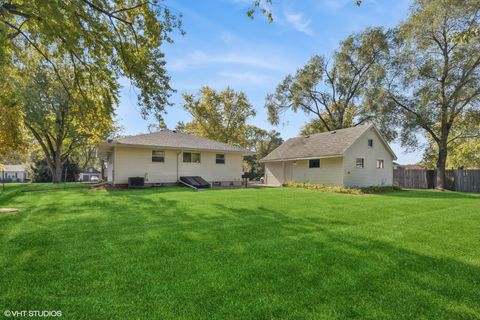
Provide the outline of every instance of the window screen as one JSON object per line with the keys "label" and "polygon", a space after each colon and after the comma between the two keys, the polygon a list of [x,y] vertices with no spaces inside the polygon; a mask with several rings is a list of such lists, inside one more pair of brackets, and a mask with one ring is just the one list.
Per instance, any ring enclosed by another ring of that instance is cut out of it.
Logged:
{"label": "window screen", "polygon": [[225,154],[216,154],[216,164],[225,164]]}
{"label": "window screen", "polygon": [[383,169],[384,167],[384,160],[377,160],[376,163],[376,168],[379,169]]}
{"label": "window screen", "polygon": [[183,155],[183,162],[186,163],[200,163],[200,153],[188,152],[184,152]]}
{"label": "window screen", "polygon": [[356,168],[364,168],[364,158],[356,158]]}
{"label": "window screen", "polygon": [[160,151],[154,150],[152,152],[152,162],[164,162],[165,160],[164,151]]}

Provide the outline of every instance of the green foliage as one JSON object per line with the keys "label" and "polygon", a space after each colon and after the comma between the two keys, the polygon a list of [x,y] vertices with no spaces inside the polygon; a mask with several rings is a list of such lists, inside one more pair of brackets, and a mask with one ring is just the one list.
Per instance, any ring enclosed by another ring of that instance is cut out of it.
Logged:
{"label": "green foliage", "polygon": [[441,189],[444,184],[448,145],[452,139],[461,139],[462,134],[452,137],[452,130],[459,126],[457,122],[468,121],[464,125],[471,128],[468,122],[473,125],[470,118],[465,116],[469,112],[478,112],[480,103],[480,40],[461,43],[455,40],[455,36],[480,22],[480,2],[473,0],[462,1],[452,0],[429,1],[425,0],[416,0],[413,5],[409,18],[397,28],[392,43],[391,60],[388,67],[389,72],[385,85],[386,91],[379,96],[378,105],[382,105],[385,112],[383,119],[386,126],[399,128],[401,140],[404,146],[414,147],[418,146],[417,133],[422,132],[428,135],[437,146],[438,153],[437,157],[438,179]]}
{"label": "green foliage", "polygon": [[[19,109],[19,116],[10,120],[13,127],[23,124],[41,148],[54,177],[54,182],[60,182],[62,165],[77,149],[86,145],[90,145],[104,139],[116,129],[113,122],[114,110],[118,89],[109,81],[102,81],[97,73],[91,73],[85,66],[77,66],[61,58],[54,60],[57,66],[54,71],[40,54],[35,51],[26,50],[16,64],[15,70],[10,73],[12,86],[16,90],[18,98],[15,103]],[[62,78],[56,77],[56,73],[60,74]]]}
{"label": "green foliage", "polygon": [[[455,123],[455,125],[451,130],[451,137],[448,143],[448,157],[446,163],[446,168],[480,168],[480,111],[470,110],[463,115],[459,117]],[[438,145],[430,136],[426,136],[427,140],[427,146],[424,152],[422,163],[423,162],[427,168],[435,168],[438,161]]]}
{"label": "green foliage", "polygon": [[[310,123],[304,128],[303,132],[316,133],[354,126],[368,122],[377,122],[378,105],[371,103],[371,99],[378,94],[385,73],[381,63],[388,53],[388,44],[386,36],[382,29],[372,28],[361,33],[352,35],[341,42],[340,47],[333,55],[333,62],[329,64],[326,58],[317,55],[312,57],[308,63],[294,74],[286,77],[277,87],[275,93],[267,95],[266,104],[270,122],[275,125],[279,124],[281,114],[288,110],[296,112],[303,112],[314,117]],[[379,126],[383,129],[388,128]]]}
{"label": "green foliage", "polygon": [[[273,22],[273,16],[272,9],[271,11],[270,7],[272,4],[272,0],[253,0],[253,2],[251,6],[247,11],[247,16],[252,19],[253,19],[257,10],[259,10],[267,19],[269,23]],[[362,0],[354,0],[354,4],[358,6],[360,6],[362,2]]]}
{"label": "green foliage", "polygon": [[[89,80],[94,83],[100,79],[110,84],[111,91],[116,91],[120,77],[128,77],[134,86],[140,89],[139,102],[144,117],[149,113],[161,114],[168,103],[168,99],[172,90],[169,85],[169,78],[165,69],[164,55],[160,49],[163,42],[173,42],[169,35],[176,28],[181,28],[180,17],[159,1],[125,0],[76,0],[70,1],[56,0],[50,1],[36,0],[0,1],[0,59],[6,51],[10,51],[14,57],[23,56],[25,49],[34,50],[40,54],[66,89],[71,74],[62,74],[59,69],[67,60],[72,65],[84,68],[88,73]],[[92,74],[97,75],[91,79]]]}
{"label": "green foliage", "polygon": [[339,186],[330,186],[318,184],[293,182],[290,182],[285,185],[291,188],[300,188],[314,191],[323,192],[328,192],[348,194],[358,195],[365,194],[375,194],[389,192],[401,191],[401,188],[394,186],[374,186],[362,188],[346,188]]}
{"label": "green foliage", "polygon": [[[53,181],[52,171],[48,164],[47,160],[43,158],[44,159],[36,159],[33,163],[31,167],[31,178],[32,182],[42,183],[51,182]],[[63,164],[61,171],[62,182],[76,182],[78,175],[81,171],[79,164],[68,160]]]}
{"label": "green foliage", "polygon": [[176,130],[199,136],[204,137],[221,142],[248,148],[250,144],[247,136],[249,127],[246,120],[256,115],[254,109],[243,92],[236,92],[229,88],[219,92],[209,87],[204,87],[199,90],[197,95],[183,94],[184,102],[183,108],[189,112],[193,119],[186,124],[182,122],[178,123]]}
{"label": "green foliage", "polygon": [[264,174],[265,165],[259,161],[283,143],[280,133],[274,130],[267,132],[267,131],[253,126],[249,126],[247,138],[250,143],[250,149],[255,151],[255,154],[244,157],[245,168],[248,173],[251,180],[257,180],[261,178]]}

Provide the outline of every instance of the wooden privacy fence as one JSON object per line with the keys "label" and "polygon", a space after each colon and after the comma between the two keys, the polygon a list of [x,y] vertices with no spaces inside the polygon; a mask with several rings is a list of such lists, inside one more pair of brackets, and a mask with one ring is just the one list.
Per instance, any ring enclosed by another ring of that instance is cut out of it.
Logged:
{"label": "wooden privacy fence", "polygon": [[[395,168],[393,176],[394,185],[404,188],[431,189],[435,188],[437,184],[436,174],[436,170],[413,169]],[[449,190],[465,192],[480,192],[480,169],[455,169],[455,170],[446,170],[446,184],[445,188]]]}

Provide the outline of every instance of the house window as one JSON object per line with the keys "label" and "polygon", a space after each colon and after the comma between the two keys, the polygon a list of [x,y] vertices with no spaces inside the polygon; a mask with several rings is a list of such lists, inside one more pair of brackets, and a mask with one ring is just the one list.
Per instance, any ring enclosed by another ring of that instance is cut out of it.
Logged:
{"label": "house window", "polygon": [[376,168],[379,169],[383,169],[384,167],[384,160],[377,160],[376,163]]}
{"label": "house window", "polygon": [[183,155],[183,162],[186,163],[200,163],[200,153],[188,152],[184,152]]}
{"label": "house window", "polygon": [[368,139],[368,145],[369,147],[373,147],[373,139]]}
{"label": "house window", "polygon": [[320,159],[312,159],[310,160],[309,161],[309,168],[320,168]]}
{"label": "house window", "polygon": [[216,154],[216,164],[225,164],[225,154]]}
{"label": "house window", "polygon": [[364,158],[356,158],[356,168],[364,168]]}
{"label": "house window", "polygon": [[165,162],[165,156],[164,151],[162,151],[152,150],[152,162]]}

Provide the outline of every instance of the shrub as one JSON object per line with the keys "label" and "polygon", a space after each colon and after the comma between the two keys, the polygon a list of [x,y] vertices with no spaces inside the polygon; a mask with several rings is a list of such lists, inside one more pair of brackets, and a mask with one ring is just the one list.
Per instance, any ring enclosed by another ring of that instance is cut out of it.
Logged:
{"label": "shrub", "polygon": [[366,194],[372,194],[388,192],[401,191],[401,188],[394,186],[375,186],[363,188],[346,188],[339,186],[330,186],[318,184],[307,183],[289,182],[285,186],[293,188],[301,188],[314,191],[323,192],[330,192],[348,194],[353,194],[357,195]]}

